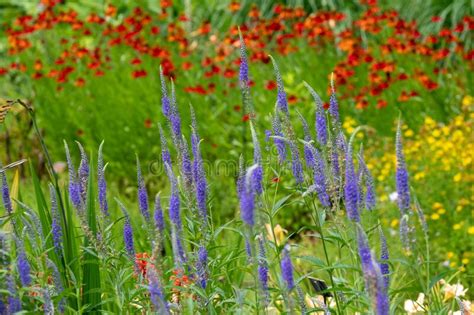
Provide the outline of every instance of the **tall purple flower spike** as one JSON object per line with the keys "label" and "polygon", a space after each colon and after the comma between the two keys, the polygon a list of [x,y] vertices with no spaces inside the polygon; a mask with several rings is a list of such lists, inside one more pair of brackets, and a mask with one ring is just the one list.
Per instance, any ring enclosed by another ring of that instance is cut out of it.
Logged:
{"label": "tall purple flower spike", "polygon": [[144,180],[142,175],[141,168],[138,156],[136,157],[137,169],[137,178],[138,192],[137,190],[139,207],[140,211],[146,220],[148,223],[150,219],[150,217],[148,199],[148,195]]}
{"label": "tall purple flower spike", "polygon": [[191,142],[193,157],[193,162],[192,171],[195,188],[196,202],[197,206],[202,222],[207,223],[207,196],[208,190],[207,181],[205,173],[204,166],[200,149],[200,137],[198,133],[197,124],[195,113],[191,105],[192,129]]}
{"label": "tall purple flower spike", "polygon": [[88,159],[87,155],[81,143],[77,142],[76,142],[80,150],[81,158],[81,159],[78,171],[78,179],[80,187],[80,192],[83,205],[84,204],[86,203],[88,185],[89,173],[90,171]]}
{"label": "tall purple flower spike", "polygon": [[123,235],[124,239],[125,249],[128,255],[133,262],[135,262],[135,250],[134,243],[133,232],[128,212],[122,202],[121,202],[117,199],[115,199],[119,206],[125,217],[125,221],[123,229]]}
{"label": "tall purple flower spike", "polygon": [[397,199],[398,201],[398,206],[402,215],[407,214],[410,208],[410,192],[408,174],[407,168],[403,152],[401,130],[401,122],[399,121],[397,130],[396,139],[396,187],[398,195]]}
{"label": "tall purple flower spike", "polygon": [[165,117],[169,119],[170,115],[170,111],[171,107],[166,84],[166,81],[164,77],[162,67],[160,65],[160,76],[162,95],[161,99],[162,107],[162,111]]}
{"label": "tall purple flower spike", "polygon": [[276,111],[272,121],[273,137],[274,135],[273,141],[277,150],[277,151],[279,158],[280,163],[284,163],[286,160],[286,144],[284,140],[282,139],[284,136],[282,132],[282,128],[280,118],[278,112],[279,111]]}
{"label": "tall purple flower spike", "polygon": [[71,157],[69,149],[65,140],[64,143],[68,167],[69,179],[69,197],[75,209],[81,212],[83,207],[81,196],[81,189]]}
{"label": "tall purple flower spike", "polygon": [[283,251],[283,256],[281,260],[281,271],[282,277],[285,283],[287,288],[289,291],[293,289],[295,287],[293,273],[293,267],[290,256],[289,251],[289,247],[290,246],[286,245]]}
{"label": "tall purple flower spike", "polygon": [[182,226],[180,210],[180,199],[177,179],[176,178],[170,166],[166,165],[167,172],[171,185],[171,194],[169,202],[169,214],[170,220],[176,228],[179,233],[182,231]]}
{"label": "tall purple flower spike", "polygon": [[56,253],[60,256],[62,255],[62,238],[63,234],[61,224],[61,220],[60,215],[58,211],[57,198],[56,191],[53,185],[50,182],[49,186],[51,202],[51,208],[52,224],[51,229],[54,248]]}
{"label": "tall purple flower spike", "polygon": [[327,124],[324,110],[322,101],[320,97],[310,85],[305,81],[304,84],[312,96],[314,100],[316,106],[315,117],[315,127],[318,141],[321,146],[325,146],[327,143],[328,137]]}
{"label": "tall purple flower spike", "polygon": [[263,190],[263,183],[262,185],[263,178],[262,157],[261,153],[260,144],[256,133],[252,123],[250,124],[251,128],[252,140],[254,148],[254,152],[253,163],[257,165],[256,169],[252,172],[251,183],[252,187],[256,194],[258,195],[262,194]]}
{"label": "tall purple flower spike", "polygon": [[198,253],[197,270],[198,280],[201,287],[201,288],[205,289],[207,285],[207,273],[208,255],[207,248],[206,250],[205,246],[201,245],[199,248]]}
{"label": "tall purple flower spike", "polygon": [[285,113],[287,115],[289,115],[287,98],[283,82],[279,68],[276,62],[273,57],[270,56],[271,59],[273,64],[275,76],[276,76],[277,86],[277,103],[278,109]]}
{"label": "tall purple flower spike", "polygon": [[154,216],[155,226],[157,230],[161,233],[164,233],[165,228],[165,224],[162,207],[161,206],[161,200],[159,194],[157,194],[155,198],[155,207]]}
{"label": "tall purple flower spike", "polygon": [[[12,205],[11,201],[9,188],[5,172],[1,172],[0,175],[2,183],[1,182],[2,188],[2,198],[3,204],[8,214],[8,215],[12,215],[13,211]],[[1,163],[0,164],[0,169],[3,167]]]}
{"label": "tall purple flower spike", "polygon": [[105,217],[109,217],[108,206],[107,198],[106,194],[107,190],[107,185],[105,177],[105,168],[103,158],[103,146],[104,142],[102,142],[99,147],[98,158],[97,170],[98,178],[98,195],[99,205],[101,212]]}
{"label": "tall purple flower spike", "polygon": [[384,278],[382,274],[378,263],[373,258],[369,245],[367,237],[362,227],[358,224],[357,227],[357,239],[359,252],[366,288],[371,298],[373,308],[376,314],[387,315],[389,314],[389,300]]}
{"label": "tall purple flower spike", "polygon": [[[359,177],[360,183],[360,189],[362,186],[362,181],[364,182],[366,187],[365,196],[363,201],[367,210],[373,210],[376,205],[376,198],[374,181],[370,171],[367,166],[363,157],[363,153],[361,148],[361,151],[358,156],[359,165],[360,179]],[[362,194],[360,198],[364,197]],[[361,189],[358,190],[361,191]]]}
{"label": "tall purple flower spike", "polygon": [[171,166],[172,165],[171,160],[171,158],[167,143],[167,141],[162,128],[160,124],[158,124],[159,134],[160,134],[161,150],[162,161],[163,165],[166,165],[167,164]]}
{"label": "tall purple flower spike", "polygon": [[357,184],[358,180],[355,173],[353,160],[352,153],[352,145],[351,143],[347,146],[346,157],[346,169],[345,173],[344,196],[345,206],[349,219],[356,222],[360,221],[358,206],[359,202],[359,192]]}

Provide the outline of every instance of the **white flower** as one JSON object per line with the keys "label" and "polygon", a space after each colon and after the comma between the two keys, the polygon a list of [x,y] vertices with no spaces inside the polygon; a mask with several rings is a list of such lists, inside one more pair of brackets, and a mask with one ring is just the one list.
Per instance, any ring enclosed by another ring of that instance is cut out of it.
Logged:
{"label": "white flower", "polygon": [[389,197],[390,201],[395,202],[398,198],[398,193],[396,192],[391,192],[393,193],[389,194]]}
{"label": "white flower", "polygon": [[450,285],[449,282],[448,284],[447,282],[443,288],[444,295],[445,293],[444,300],[446,301],[453,298],[458,297],[464,296],[467,290],[468,289],[464,289],[463,285],[459,284]]}
{"label": "white flower", "polygon": [[416,301],[410,300],[405,300],[404,305],[404,309],[407,313],[408,314],[416,314],[420,312],[424,312],[424,310],[425,310],[423,305],[424,303],[424,299],[425,295],[423,293],[419,293],[418,297]]}

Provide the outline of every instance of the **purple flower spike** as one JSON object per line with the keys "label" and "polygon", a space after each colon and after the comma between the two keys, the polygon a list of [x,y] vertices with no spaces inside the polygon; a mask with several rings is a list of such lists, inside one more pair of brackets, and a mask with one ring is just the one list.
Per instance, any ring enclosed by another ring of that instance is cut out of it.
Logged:
{"label": "purple flower spike", "polygon": [[81,143],[77,142],[75,143],[77,143],[80,150],[81,158],[81,159],[78,171],[78,176],[80,188],[81,198],[83,203],[85,204],[87,193],[88,186],[89,170],[89,164],[87,155]]}
{"label": "purple flower spike", "polygon": [[280,118],[278,112],[275,112],[275,117],[274,115],[272,123],[273,131],[273,135],[275,136],[274,141],[273,139],[278,154],[280,163],[284,163],[286,160],[286,145],[285,141],[280,138],[284,137],[282,130]]}
{"label": "purple flower spike", "polygon": [[133,232],[128,212],[123,204],[117,198],[116,201],[118,204],[125,217],[125,221],[123,229],[123,234],[125,247],[126,251],[130,258],[131,260],[135,262],[135,252],[134,243]]}
{"label": "purple flower spike", "polygon": [[76,210],[81,211],[82,211],[82,206],[81,191],[79,182],[77,178],[74,166],[72,162],[69,149],[67,144],[66,141],[64,141],[66,156],[68,166],[69,178],[69,197],[72,203]]}
{"label": "purple flower spike", "polygon": [[189,187],[192,185],[193,179],[193,169],[192,164],[189,153],[187,141],[183,137],[180,143],[181,161],[181,170],[186,186]]}
{"label": "purple flower spike", "polygon": [[107,191],[107,185],[105,177],[105,168],[103,159],[103,155],[102,151],[104,142],[102,142],[99,147],[98,158],[97,170],[98,178],[98,196],[100,209],[102,213],[105,217],[109,217],[108,209],[108,205],[106,193]]}
{"label": "purple flower spike", "polygon": [[133,232],[129,217],[128,219],[127,217],[126,219],[123,230],[125,248],[128,254],[132,259],[135,255],[134,247]]}
{"label": "purple flower spike", "polygon": [[162,106],[162,110],[165,117],[169,118],[170,114],[170,100],[168,96],[168,90],[167,92],[166,82],[163,73],[162,67],[160,65],[160,75],[161,85],[162,95],[161,100]]}
{"label": "purple flower spike", "polygon": [[201,245],[198,251],[197,272],[198,277],[201,288],[205,289],[207,285],[207,267],[208,253],[205,247]]}
{"label": "purple flower spike", "polygon": [[179,147],[178,143],[180,142],[182,136],[181,131],[181,120],[178,109],[177,105],[175,89],[174,83],[172,80],[171,85],[171,105],[169,119],[171,126],[171,130],[173,134],[173,138],[175,141],[175,145],[178,149]]}
{"label": "purple flower spike", "polygon": [[268,265],[266,257],[266,253],[264,244],[264,240],[263,235],[259,235],[258,239],[259,249],[257,261],[258,263],[258,276],[261,288],[263,295],[264,305],[268,305],[269,301],[268,280],[268,274],[269,272]]}
{"label": "purple flower spike", "polygon": [[157,230],[161,233],[164,233],[165,228],[165,224],[164,220],[163,213],[161,205],[161,202],[159,194],[157,194],[155,198],[155,207],[154,216],[155,226]]}
{"label": "purple flower spike", "polygon": [[397,130],[396,139],[396,162],[397,160],[396,169],[396,187],[398,195],[398,206],[400,210],[402,215],[406,214],[410,208],[410,192],[408,174],[407,168],[403,152],[401,132],[401,122],[399,121]]}
{"label": "purple flower spike", "polygon": [[345,178],[344,193],[345,205],[347,213],[349,219],[356,222],[360,221],[358,206],[359,200],[359,192],[357,184],[357,179],[354,167],[352,155],[352,144],[348,144],[346,152],[346,167]]}
{"label": "purple flower spike", "polygon": [[[8,215],[12,215],[13,211],[13,210],[10,197],[10,193],[8,184],[5,172],[2,171],[0,174],[2,182],[2,200],[5,208],[8,214]],[[0,162],[0,170],[3,166]]]}
{"label": "purple flower spike", "polygon": [[258,165],[256,169],[254,171],[252,175],[251,182],[252,188],[255,192],[258,195],[262,194],[263,190],[263,183],[262,185],[263,177],[263,169],[261,165],[262,161],[261,151],[259,142],[254,128],[252,124],[251,125],[252,140],[253,142],[254,148],[254,152],[253,163]]}
{"label": "purple flower spike", "polygon": [[[375,187],[373,178],[364,160],[363,156],[362,149],[358,156],[359,164],[359,170],[361,173],[361,178],[365,184],[366,188],[365,197],[364,203],[367,210],[372,210],[376,207],[376,202]],[[361,195],[360,198],[363,198],[363,195]],[[359,191],[361,191],[361,184]]]}
{"label": "purple flower spike", "polygon": [[200,139],[197,129],[197,124],[195,114],[193,108],[191,107],[192,126],[192,130],[191,141],[194,160],[193,161],[193,179],[195,184],[196,194],[196,201],[198,210],[200,215],[203,222],[207,223],[207,191],[208,193],[207,181],[204,169],[204,166],[201,154],[199,145]]}
{"label": "purple flower spike", "polygon": [[27,259],[26,254],[22,245],[18,247],[18,251],[19,251],[17,258],[17,267],[20,278],[21,284],[25,287],[30,285],[32,280],[31,277],[31,273],[30,275],[31,270],[30,265]]}
{"label": "purple flower spike", "polygon": [[292,141],[289,142],[289,143],[292,161],[292,169],[293,175],[297,184],[300,184],[304,182],[303,168],[301,162],[298,148],[296,144]]}
{"label": "purple flower spike", "polygon": [[333,77],[331,77],[331,90],[332,92],[330,97],[329,112],[332,119],[333,128],[338,128],[340,123],[339,112],[339,108],[336,96]]}
{"label": "purple flower spike", "polygon": [[149,283],[148,288],[150,295],[150,299],[155,307],[158,314],[169,314],[169,309],[164,297],[163,290],[157,272],[153,268],[149,267],[147,271],[147,276]]}
{"label": "purple flower spike", "polygon": [[367,237],[364,231],[360,225],[357,225],[357,237],[360,260],[361,258],[362,269],[364,276],[366,288],[371,298],[373,307],[377,314],[385,315],[389,315],[389,302],[385,282],[379,267],[379,264],[374,261],[369,245]]}
{"label": "purple flower spike", "polygon": [[148,195],[143,177],[141,172],[141,168],[138,156],[137,157],[137,172],[138,194],[138,198],[139,208],[142,214],[148,223],[150,217],[148,201]]}
{"label": "purple flower spike", "polygon": [[295,287],[293,275],[293,268],[291,260],[289,253],[289,247],[290,246],[286,245],[283,251],[283,256],[281,262],[281,269],[282,277],[286,284],[286,286],[289,291],[293,289]]}
{"label": "purple flower spike", "polygon": [[54,248],[57,254],[60,256],[62,255],[62,228],[60,224],[61,219],[58,211],[57,200],[56,192],[54,187],[50,182],[49,186],[51,201],[51,207],[52,225],[51,229],[52,231],[52,235]]}
{"label": "purple flower spike", "polygon": [[160,135],[161,149],[162,161],[164,165],[169,164],[167,165],[171,166],[171,158],[169,150],[167,145],[167,141],[162,128],[160,124],[158,124],[159,133]]}
{"label": "purple flower spike", "polygon": [[237,184],[238,196],[240,201],[241,217],[244,222],[248,225],[252,227],[255,223],[255,193],[256,193],[252,184],[253,182],[253,173],[258,169],[258,165],[254,165],[248,169],[244,176],[242,173],[242,170]]}
{"label": "purple flower spike", "polygon": [[310,85],[305,81],[304,84],[312,96],[314,100],[316,106],[315,119],[315,127],[318,141],[321,146],[323,146],[327,144],[328,135],[326,119],[323,106],[323,103],[320,97]]}
{"label": "purple flower spike", "polygon": [[389,272],[390,274],[389,266],[388,262],[389,256],[388,248],[385,236],[382,229],[380,229],[380,244],[381,248],[380,257],[380,263],[379,265],[381,273],[384,279],[384,284],[386,289],[388,289],[390,280]]}
{"label": "purple flower spike", "polygon": [[239,29],[240,47],[240,60],[239,79],[240,82],[243,87],[248,87],[249,77],[249,70],[247,54],[245,42],[241,33]]}
{"label": "purple flower spike", "polygon": [[8,298],[8,314],[13,314],[21,311],[22,310],[21,303],[20,299],[19,299],[15,282],[13,275],[10,272],[7,276],[7,288],[9,293]]}
{"label": "purple flower spike", "polygon": [[180,201],[178,185],[177,180],[172,170],[168,165],[166,168],[171,185],[171,194],[169,202],[169,214],[170,220],[180,234],[182,227],[180,212]]}
{"label": "purple flower spike", "polygon": [[277,101],[278,109],[288,115],[289,114],[288,110],[288,106],[286,93],[284,89],[284,86],[282,78],[280,73],[279,68],[275,60],[270,55],[270,57],[272,61],[276,78],[277,84]]}
{"label": "purple flower spike", "polygon": [[319,150],[315,148],[310,143],[305,143],[305,148],[311,152],[312,161],[310,163],[313,170],[313,175],[315,190],[321,203],[325,207],[330,207],[331,205],[329,196],[327,192],[327,188],[325,170],[325,163],[321,156]]}

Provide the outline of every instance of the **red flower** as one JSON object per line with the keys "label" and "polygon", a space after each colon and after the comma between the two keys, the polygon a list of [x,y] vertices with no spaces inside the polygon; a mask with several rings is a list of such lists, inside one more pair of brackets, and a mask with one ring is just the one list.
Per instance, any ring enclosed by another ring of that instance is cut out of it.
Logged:
{"label": "red flower", "polygon": [[83,78],[80,78],[76,79],[76,80],[74,84],[77,87],[81,87],[85,85],[85,79]]}
{"label": "red flower", "polygon": [[183,70],[186,70],[184,71],[191,69],[193,65],[192,64],[191,62],[184,62],[181,66]]}
{"label": "red flower", "polygon": [[131,64],[134,65],[138,65],[142,63],[142,62],[139,58],[135,58],[131,60]]}
{"label": "red flower", "polygon": [[289,95],[288,98],[288,102],[289,104],[293,104],[297,102],[298,100],[298,98],[294,95]]}
{"label": "red flower", "polygon": [[272,90],[276,88],[277,86],[276,82],[274,80],[271,80],[267,81],[265,85],[265,89],[270,90]]}
{"label": "red flower", "polygon": [[144,69],[140,70],[135,70],[132,72],[132,76],[134,79],[147,76],[147,74],[146,70],[142,70]]}
{"label": "red flower", "polygon": [[8,68],[0,67],[0,75],[4,75],[7,74],[8,70],[6,69]]}
{"label": "red flower", "polygon": [[377,108],[380,109],[386,107],[388,103],[386,102],[388,101],[384,100],[381,99],[377,101]]}
{"label": "red flower", "polygon": [[145,128],[149,129],[150,128],[152,127],[152,120],[150,118],[146,118],[148,119],[145,119],[144,124]]}
{"label": "red flower", "polygon": [[441,17],[439,16],[433,16],[431,19],[432,22],[436,23],[441,21]]}
{"label": "red flower", "polygon": [[280,178],[279,177],[275,177],[271,179],[271,182],[275,183],[279,183],[280,182]]}

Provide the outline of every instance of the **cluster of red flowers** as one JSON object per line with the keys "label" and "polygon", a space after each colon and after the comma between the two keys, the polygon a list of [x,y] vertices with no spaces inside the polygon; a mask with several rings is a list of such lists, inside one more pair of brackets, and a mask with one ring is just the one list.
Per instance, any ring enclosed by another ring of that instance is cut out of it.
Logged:
{"label": "cluster of red flowers", "polygon": [[[204,76],[198,85],[185,87],[187,92],[205,95],[214,93],[216,86],[213,77],[229,79],[229,88],[236,87],[236,79],[239,62],[237,48],[239,44],[237,26],[223,33],[214,30],[209,22],[204,22],[195,31],[190,31],[185,27],[191,18],[182,13],[172,20],[169,13],[173,10],[171,1],[161,0],[161,13],[151,13],[137,7],[127,15],[118,14],[117,8],[110,4],[101,12],[95,12],[81,19],[76,11],[66,9],[55,0],[41,0],[43,11],[34,16],[21,16],[6,30],[10,55],[20,55],[27,51],[38,52],[38,44],[46,45],[34,34],[51,31],[56,28],[67,29],[68,38],[60,38],[59,42],[62,52],[46,65],[44,61],[13,62],[9,65],[0,65],[0,76],[17,71],[30,73],[33,79],[51,78],[58,83],[58,89],[62,89],[68,81],[78,87],[84,86],[88,75],[101,76],[114,66],[111,50],[116,46],[128,48],[136,55],[130,62],[130,75],[136,79],[144,77],[158,68],[145,70],[141,65],[144,58],[156,59],[163,69],[165,75],[175,78],[180,77],[180,71],[187,71],[193,68],[193,60],[205,54],[200,66],[204,70]],[[340,28],[346,18],[342,12],[319,11],[311,14],[301,8],[289,8],[279,4],[273,7],[273,17],[267,18],[262,16],[257,6],[253,5],[249,10],[247,21],[240,27],[249,49],[249,61],[268,63],[270,50],[282,55],[298,51],[301,40],[317,52],[337,48],[341,54],[340,61],[335,66],[334,71],[338,87],[344,86],[342,97],[353,97],[357,108],[367,108],[369,98],[375,100],[378,109],[388,104],[381,96],[382,92],[398,81],[413,80],[429,91],[437,89],[439,84],[431,77],[443,71],[442,61],[455,54],[472,65],[474,51],[465,49],[461,34],[474,30],[474,17],[466,16],[453,29],[441,28],[436,34],[422,35],[416,22],[403,20],[395,10],[382,10],[372,1],[361,1],[365,8],[361,15],[346,28]],[[416,56],[433,65],[432,74],[417,68],[410,74],[397,67],[397,57],[402,55]],[[364,87],[356,86],[358,68],[368,69],[368,82]],[[398,99],[403,102],[419,94],[414,90],[401,92]],[[227,9],[231,12],[242,10],[239,2],[233,0]],[[276,88],[275,81],[266,81],[265,88],[269,90]],[[84,39],[92,36],[101,39],[87,44]],[[373,36],[376,40],[363,41],[362,35]],[[441,23],[441,17],[432,17],[432,23]],[[297,102],[297,97],[289,94],[289,102]]]}

